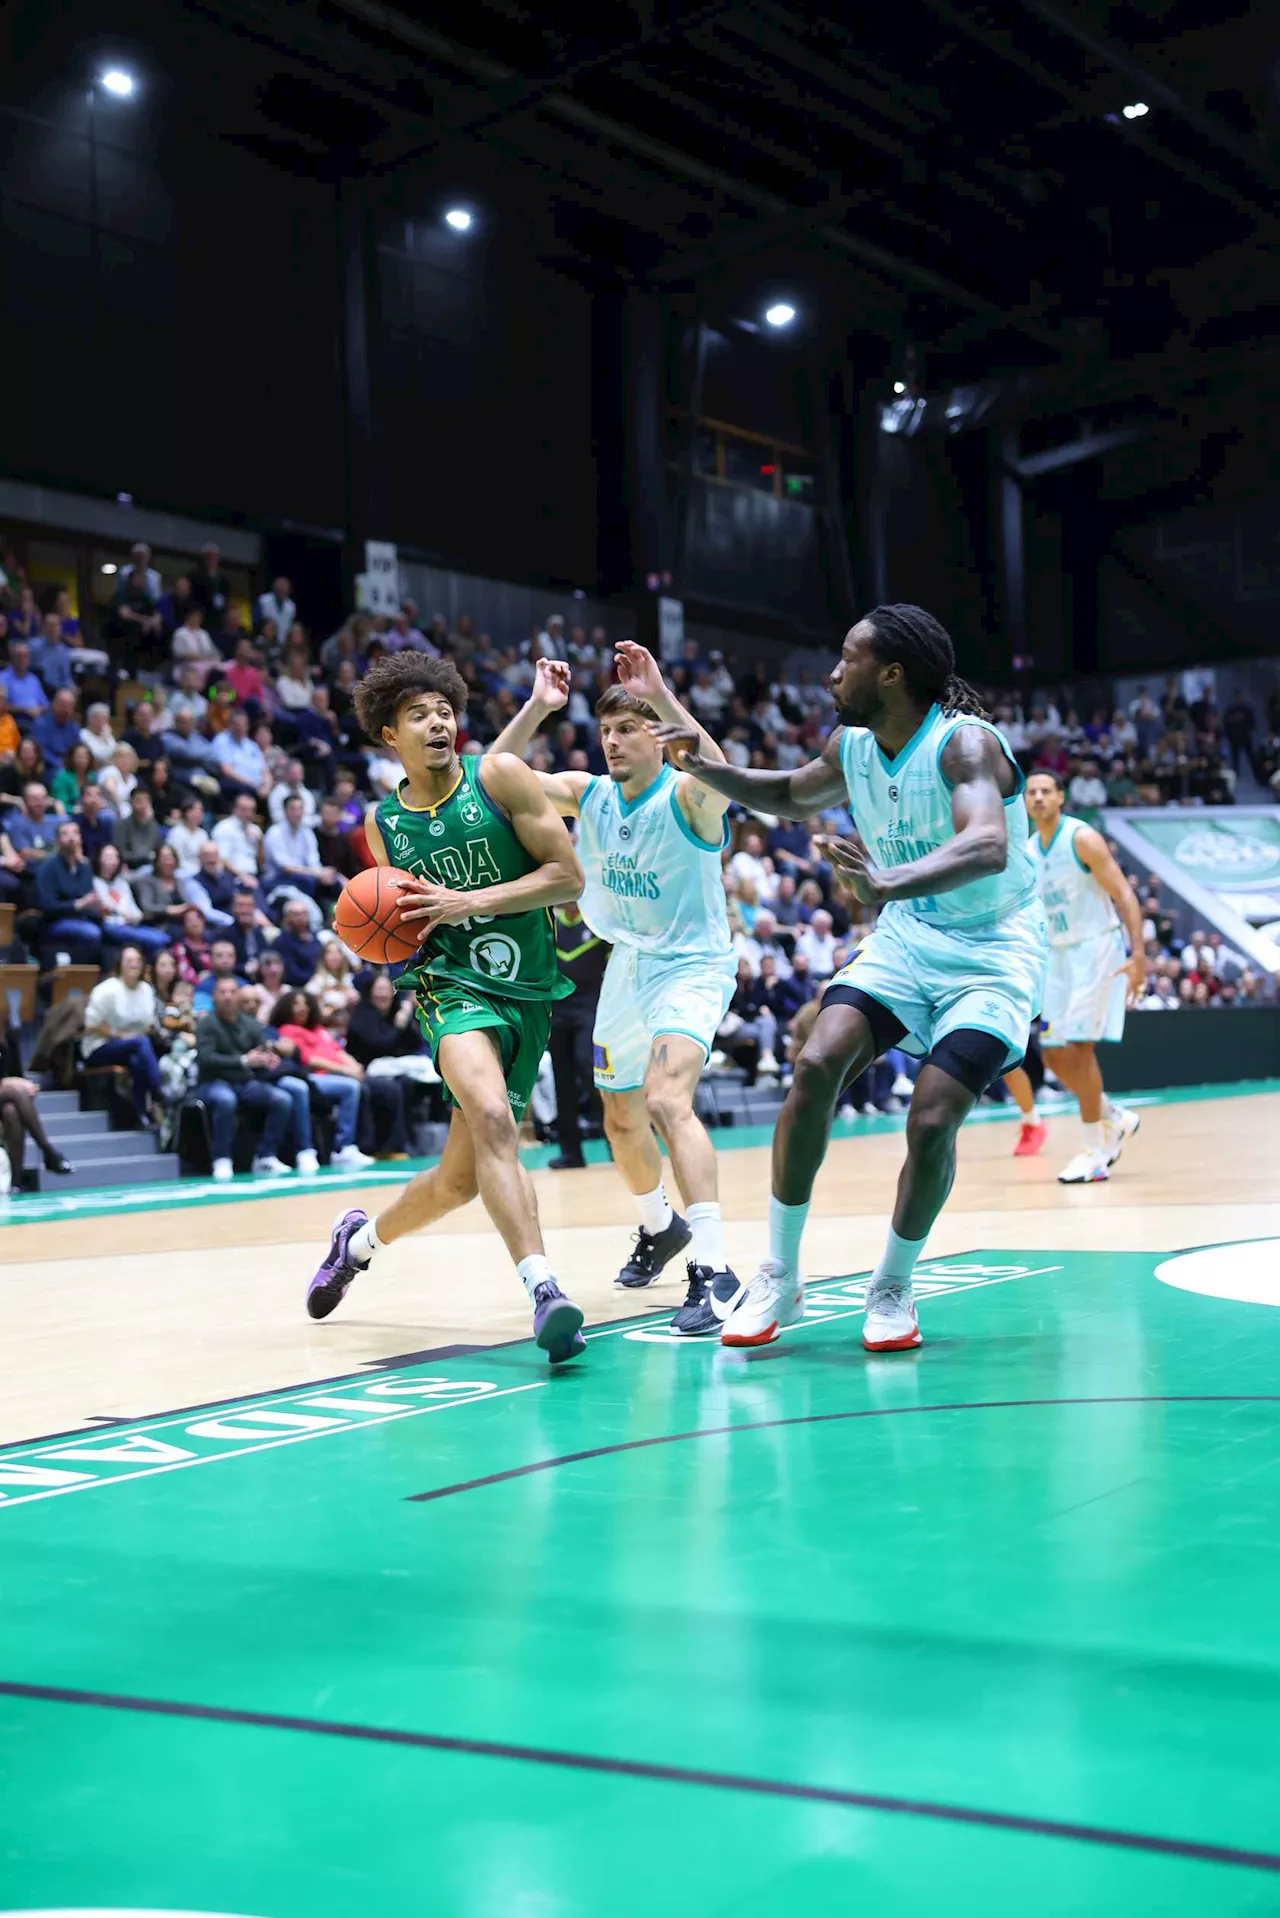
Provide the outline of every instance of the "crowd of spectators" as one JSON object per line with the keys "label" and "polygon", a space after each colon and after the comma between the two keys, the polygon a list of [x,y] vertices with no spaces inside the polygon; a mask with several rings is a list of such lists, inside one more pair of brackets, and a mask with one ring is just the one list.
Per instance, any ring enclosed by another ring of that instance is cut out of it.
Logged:
{"label": "crowd of spectators", "polygon": [[[218,1176],[227,1176],[239,1117],[257,1111],[259,1170],[315,1168],[312,1112],[327,1109],[336,1162],[353,1166],[406,1148],[405,1090],[432,1076],[408,999],[383,970],[355,965],[327,927],[341,885],[367,862],[364,807],[394,788],[401,770],[382,744],[362,736],[353,698],[360,676],[378,656],[407,649],[453,658],[470,690],[459,750],[480,753],[521,706],[541,655],[563,657],[572,668],[572,693],[560,719],[529,752],[537,768],[604,771],[592,709],[613,676],[609,634],[549,617],[518,642],[476,631],[469,617],[422,619],[410,600],[392,617],[356,612],[323,639],[310,633],[285,577],[249,605],[235,603],[217,548],[207,546],[185,574],[166,582],[141,543],[121,570],[100,632],[83,633],[61,588],[36,597],[11,561],[0,594],[0,902],[16,906],[20,939],[45,968],[70,961],[102,966],[105,977],[87,1003],[82,1056],[127,1068],[139,1120],[164,1127],[193,1090],[203,1095]],[[1067,779],[1069,808],[1089,820],[1107,806],[1231,804],[1242,762],[1280,789],[1280,693],[1264,720],[1238,698],[1220,716],[1210,695],[1188,700],[1174,678],[1158,694],[1143,687],[1122,710],[1061,692],[987,698],[1023,769],[1048,768]],[[869,930],[873,915],[844,890],[814,844],[817,833],[853,829],[846,811],[796,823],[737,815],[722,877],[740,973],[715,1060],[744,1063],[750,1076],[785,1073],[803,1013]],[[674,688],[737,766],[790,769],[815,755],[835,718],[825,673],[803,664],[768,670],[692,643],[667,670]],[[1145,888],[1150,1007],[1242,1004],[1274,989],[1212,935],[1178,943],[1157,895]],[[875,1096],[883,1104],[910,1066],[894,1059]]]}

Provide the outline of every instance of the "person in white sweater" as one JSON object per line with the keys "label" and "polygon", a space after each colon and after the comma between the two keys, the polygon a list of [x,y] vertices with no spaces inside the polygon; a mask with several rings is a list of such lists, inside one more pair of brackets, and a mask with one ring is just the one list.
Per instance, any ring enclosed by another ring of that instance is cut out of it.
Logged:
{"label": "person in white sweater", "polygon": [[145,978],[145,958],[140,946],[129,944],[121,949],[117,973],[100,981],[90,995],[85,1010],[81,1047],[84,1058],[96,1066],[120,1064],[129,1070],[134,1107],[145,1122],[155,1123],[162,1113],[162,1089],[159,1068],[151,1036],[157,1029],[158,1017],[155,992]]}
{"label": "person in white sweater", "polygon": [[116,749],[117,743],[112,731],[110,710],[106,704],[98,702],[90,705],[86,714],[86,723],[80,734],[80,739],[89,751],[96,769],[100,771],[112,762]]}
{"label": "person in white sweater", "polygon": [[149,960],[170,944],[168,933],[161,928],[142,926],[142,915],[123,865],[119,849],[109,841],[100,850],[95,864],[94,893],[102,901],[104,938],[108,941],[119,943],[127,940],[140,946]]}
{"label": "person in white sweater", "polygon": [[200,869],[200,855],[203,848],[213,842],[203,824],[204,806],[201,799],[193,798],[183,808],[180,822],[172,827],[167,836],[167,842],[173,850],[178,862],[178,875],[181,880],[196,876]]}

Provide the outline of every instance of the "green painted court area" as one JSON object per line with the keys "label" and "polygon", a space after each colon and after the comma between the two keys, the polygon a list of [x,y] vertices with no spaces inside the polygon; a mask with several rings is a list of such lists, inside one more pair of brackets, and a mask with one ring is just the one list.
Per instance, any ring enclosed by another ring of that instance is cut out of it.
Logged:
{"label": "green painted court area", "polygon": [[1280,1912],[1276,1761],[1280,1695],[1280,1319],[1273,1308],[1161,1284],[1152,1255],[978,1253],[931,1262],[919,1278],[924,1350],[871,1360],[859,1348],[859,1282],[813,1284],[808,1322],[756,1355],[667,1339],[659,1321],[597,1331],[583,1362],[553,1377],[529,1344],[373,1369],[340,1381],[0,1452],[0,1905],[144,1906],[294,1918],[419,1911],[437,1918],[631,1918],[658,1913],[757,1918],[863,1910],[881,1917]]}

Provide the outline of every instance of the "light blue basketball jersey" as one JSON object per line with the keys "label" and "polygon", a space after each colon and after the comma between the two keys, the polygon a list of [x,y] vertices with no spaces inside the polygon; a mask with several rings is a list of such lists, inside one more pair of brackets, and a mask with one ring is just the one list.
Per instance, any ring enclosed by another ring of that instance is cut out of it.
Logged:
{"label": "light blue basketball jersey", "polygon": [[616,782],[606,776],[594,777],[583,793],[579,809],[578,849],[586,880],[579,908],[593,933],[612,944],[678,960],[704,956],[721,959],[732,951],[719,855],[729,833],[726,824],[721,844],[709,845],[695,836],[678,805],[676,771],[666,765],[651,786],[628,802]]}
{"label": "light blue basketball jersey", "polygon": [[1075,846],[1076,833],[1087,823],[1064,813],[1047,849],[1036,832],[1031,842],[1033,866],[1048,925],[1049,943],[1055,947],[1077,944],[1122,929],[1115,904],[1077,854]]}
{"label": "light blue basketball jersey", "polygon": [[870,729],[846,728],[841,741],[841,760],[854,824],[876,863],[887,868],[916,861],[955,837],[951,813],[953,788],[939,765],[943,749],[958,726],[980,726],[995,737],[1014,770],[1014,794],[1004,801],[1008,851],[1003,871],[935,895],[891,902],[883,909],[903,924],[909,919],[923,920],[940,929],[971,928],[1005,919],[1035,898],[1035,881],[1022,796],[1025,780],[1005,739],[993,725],[965,714],[947,714],[935,703],[896,758],[888,760]]}

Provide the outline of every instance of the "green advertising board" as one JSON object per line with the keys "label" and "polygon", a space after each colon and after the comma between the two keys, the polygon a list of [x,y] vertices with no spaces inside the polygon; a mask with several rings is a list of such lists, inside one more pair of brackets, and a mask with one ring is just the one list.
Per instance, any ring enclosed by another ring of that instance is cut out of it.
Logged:
{"label": "green advertising board", "polygon": [[1211,814],[1200,812],[1151,817],[1131,817],[1125,822],[1172,862],[1187,879],[1216,890],[1258,890],[1280,881],[1280,815],[1258,813],[1235,817],[1216,810]]}

